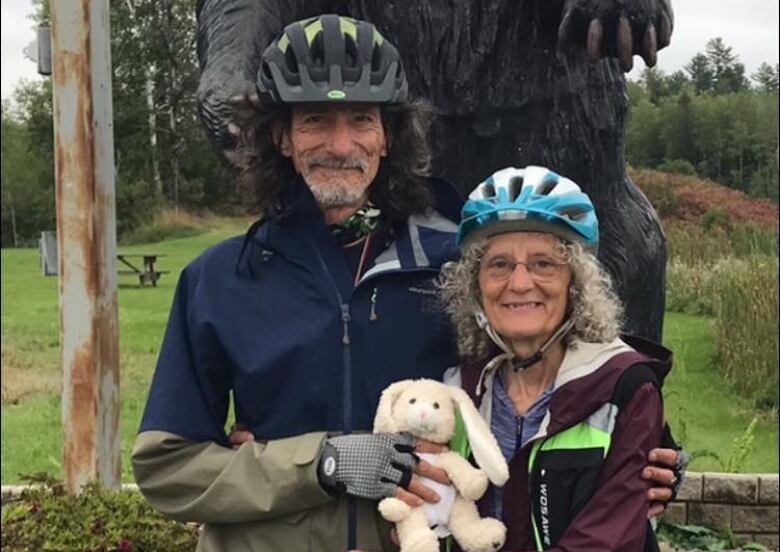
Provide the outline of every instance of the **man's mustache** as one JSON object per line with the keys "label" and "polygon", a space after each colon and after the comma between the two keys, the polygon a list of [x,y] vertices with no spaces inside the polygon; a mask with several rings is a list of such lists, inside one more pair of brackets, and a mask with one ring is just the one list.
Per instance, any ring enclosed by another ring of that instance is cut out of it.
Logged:
{"label": "man's mustache", "polygon": [[335,169],[358,169],[364,173],[368,170],[368,163],[365,159],[358,157],[345,157],[323,156],[309,158],[305,160],[305,166],[308,172],[317,167]]}

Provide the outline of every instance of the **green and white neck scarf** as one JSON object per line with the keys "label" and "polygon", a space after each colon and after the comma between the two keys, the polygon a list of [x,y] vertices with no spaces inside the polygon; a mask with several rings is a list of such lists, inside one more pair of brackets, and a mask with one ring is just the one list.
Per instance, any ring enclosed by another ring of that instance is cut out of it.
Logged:
{"label": "green and white neck scarf", "polygon": [[345,246],[358,242],[374,232],[379,227],[381,214],[381,210],[369,202],[359,209],[347,219],[339,224],[330,225],[329,227],[337,241],[340,245]]}

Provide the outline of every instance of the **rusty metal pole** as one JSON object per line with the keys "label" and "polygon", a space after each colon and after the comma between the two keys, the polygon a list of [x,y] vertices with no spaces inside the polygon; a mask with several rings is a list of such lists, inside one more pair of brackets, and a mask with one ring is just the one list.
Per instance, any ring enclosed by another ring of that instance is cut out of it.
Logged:
{"label": "rusty metal pole", "polygon": [[119,361],[117,299],[114,163],[108,2],[104,0],[55,0],[51,2],[56,194],[59,265],[61,355],[63,370],[62,406],[64,436],[64,475],[68,491],[75,494],[88,482],[97,481],[110,488],[118,488],[121,476],[119,417]]}

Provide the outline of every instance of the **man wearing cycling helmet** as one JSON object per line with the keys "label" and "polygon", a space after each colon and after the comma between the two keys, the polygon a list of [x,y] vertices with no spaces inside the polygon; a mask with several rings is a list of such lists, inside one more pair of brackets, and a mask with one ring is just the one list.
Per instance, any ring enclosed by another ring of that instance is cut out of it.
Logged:
{"label": "man wearing cycling helmet", "polygon": [[[415,458],[410,437],[369,434],[379,394],[388,384],[401,379],[427,377],[439,379],[456,358],[449,325],[436,300],[434,282],[443,263],[457,257],[454,237],[461,201],[448,183],[426,176],[430,153],[425,139],[431,112],[423,103],[409,99],[405,75],[396,49],[370,23],[336,15],[326,15],[292,23],[265,51],[257,81],[258,99],[241,123],[244,189],[263,213],[243,238],[230,239],[210,249],[183,269],[133,457],[133,468],[141,490],[155,507],[174,518],[204,523],[198,550],[393,550],[388,525],[377,513],[375,500],[392,494],[411,502],[436,501],[436,495],[418,483],[413,470],[442,480],[441,473]],[[239,441],[252,441],[232,450],[225,428],[231,398],[235,416],[247,430]],[[660,470],[657,480],[672,480],[670,470]]]}
{"label": "man wearing cycling helmet", "polygon": [[671,353],[657,344],[619,334],[622,307],[595,255],[599,240],[599,228],[592,203],[574,182],[542,167],[531,166],[524,169],[509,168],[496,172],[471,193],[464,207],[458,237],[463,257],[443,267],[440,289],[457,332],[461,366],[448,371],[444,380],[461,385],[479,405],[510,467],[510,481],[502,488],[492,488],[481,504],[484,513],[502,519],[508,527],[506,550],[553,550],[658,551],[653,530],[648,529],[646,487],[641,475],[649,451],[661,443],[663,423],[660,383],[671,368]]}

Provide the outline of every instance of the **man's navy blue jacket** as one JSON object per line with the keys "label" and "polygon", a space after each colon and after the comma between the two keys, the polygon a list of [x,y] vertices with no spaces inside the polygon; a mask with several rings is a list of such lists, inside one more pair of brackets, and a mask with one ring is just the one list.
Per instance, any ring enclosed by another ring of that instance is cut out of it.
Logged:
{"label": "man's navy blue jacket", "polygon": [[317,431],[370,431],[380,392],[393,381],[409,378],[440,378],[444,370],[455,363],[455,349],[451,329],[432,285],[443,263],[456,257],[455,235],[460,199],[447,183],[431,180],[437,199],[437,212],[414,216],[395,229],[393,243],[378,256],[356,286],[342,250],[335,241],[307,187],[297,178],[289,190],[295,197],[293,208],[282,217],[267,217],[245,238],[232,238],[206,251],[182,271],[140,431],[165,431],[193,441],[213,441],[227,445],[225,427],[231,390],[234,394],[236,419],[246,424],[259,440],[271,440]]}

